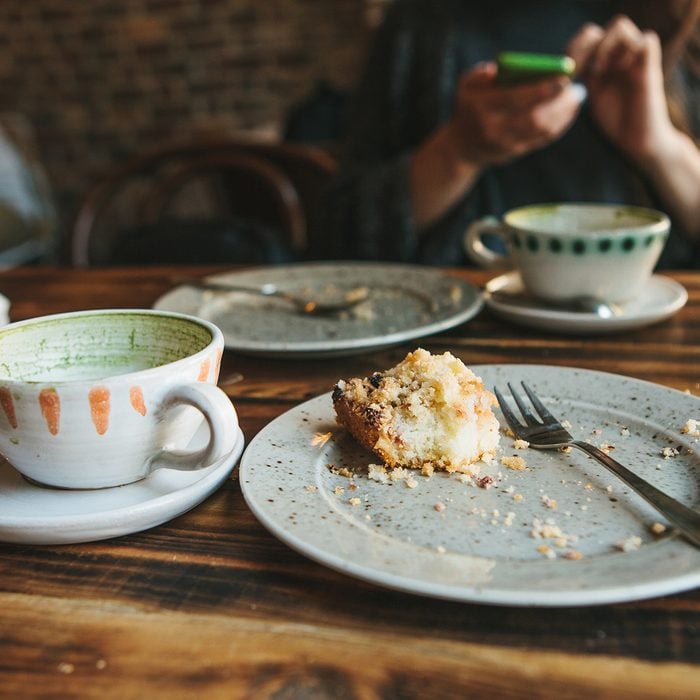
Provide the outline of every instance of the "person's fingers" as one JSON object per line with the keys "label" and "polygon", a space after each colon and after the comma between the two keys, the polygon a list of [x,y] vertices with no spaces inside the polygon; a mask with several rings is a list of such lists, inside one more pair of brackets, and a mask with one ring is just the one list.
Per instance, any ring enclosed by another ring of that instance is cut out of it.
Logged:
{"label": "person's fingers", "polygon": [[635,24],[627,17],[623,15],[618,15],[607,25],[605,33],[594,53],[590,66],[590,72],[594,75],[599,75],[609,70],[626,70],[635,60],[639,59],[640,52],[644,50],[643,34]]}
{"label": "person's fingers", "polygon": [[490,85],[494,82],[497,72],[497,67],[495,62],[481,62],[474,65],[472,69],[462,75],[459,82],[460,88],[467,88],[484,87]]}
{"label": "person's fingers", "polygon": [[561,94],[570,81],[566,76],[554,76],[518,85],[496,86],[484,96],[485,103],[491,109],[506,112],[520,112],[528,110],[541,103],[555,98]]}
{"label": "person's fingers", "polygon": [[507,125],[507,130],[511,132],[516,139],[526,142],[530,146],[540,146],[550,142],[561,136],[574,120],[581,104],[580,95],[577,91],[570,87],[555,99],[540,104],[530,110],[515,115]]}
{"label": "person's fingers", "polygon": [[605,33],[604,29],[599,25],[591,23],[585,23],[569,42],[565,50],[566,54],[573,58],[576,64],[575,76],[585,74],[592,56],[593,56]]}
{"label": "person's fingers", "polygon": [[661,67],[662,63],[662,51],[661,42],[658,34],[655,31],[647,30],[642,33],[642,42],[644,49],[643,60],[648,65],[656,65]]}

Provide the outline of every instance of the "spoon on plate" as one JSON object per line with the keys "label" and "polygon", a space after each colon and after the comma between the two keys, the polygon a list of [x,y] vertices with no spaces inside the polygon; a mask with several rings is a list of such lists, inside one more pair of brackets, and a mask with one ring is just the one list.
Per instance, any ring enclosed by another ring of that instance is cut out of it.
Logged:
{"label": "spoon on plate", "polygon": [[623,315],[624,311],[620,305],[590,296],[575,297],[564,302],[546,304],[524,292],[508,292],[501,289],[487,290],[491,297],[509,304],[515,304],[528,307],[541,306],[556,310],[593,314],[602,319],[609,319]]}
{"label": "spoon on plate", "polygon": [[291,304],[297,313],[310,316],[319,315],[330,315],[350,310],[368,299],[370,291],[367,286],[359,286],[349,289],[331,288],[320,291],[318,298],[307,295],[296,294],[282,289],[272,283],[266,283],[256,287],[252,287],[202,279],[187,279],[179,282],[187,286],[206,291],[230,293],[235,292],[281,299]]}
{"label": "spoon on plate", "polygon": [[566,304],[574,310],[586,313],[591,313],[601,318],[607,319],[622,315],[623,311],[619,305],[614,303],[601,300],[594,297],[584,296],[572,299]]}

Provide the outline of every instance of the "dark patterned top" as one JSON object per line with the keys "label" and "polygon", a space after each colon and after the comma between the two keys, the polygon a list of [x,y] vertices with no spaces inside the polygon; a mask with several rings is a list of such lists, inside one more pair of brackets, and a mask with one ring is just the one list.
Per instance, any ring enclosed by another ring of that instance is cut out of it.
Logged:
{"label": "dark patterned top", "polygon": [[[351,111],[339,176],[331,189],[327,209],[328,257],[403,261],[442,265],[468,264],[462,242],[466,226],[475,219],[489,214],[498,215],[511,208],[532,203],[571,201],[602,201],[661,207],[645,182],[624,158],[599,132],[584,105],[574,124],[558,142],[502,166],[487,169],[470,192],[428,230],[418,234],[412,218],[407,167],[411,152],[450,115],[454,91],[459,75],[479,61],[492,59],[502,49],[561,53],[568,41],[586,20],[604,23],[609,19],[610,3],[594,0],[526,0],[475,2],[464,0],[394,0],[378,33]],[[661,266],[689,267],[693,252],[678,230],[674,230],[662,258]]]}

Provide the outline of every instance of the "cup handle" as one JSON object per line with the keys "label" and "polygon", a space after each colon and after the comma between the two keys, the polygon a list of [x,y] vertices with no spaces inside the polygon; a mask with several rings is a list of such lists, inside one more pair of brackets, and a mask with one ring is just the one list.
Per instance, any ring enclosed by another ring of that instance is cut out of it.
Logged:
{"label": "cup handle", "polygon": [[205,468],[216,464],[234,449],[238,436],[238,418],[234,407],[227,395],[218,386],[199,382],[180,385],[169,391],[164,398],[158,410],[161,415],[174,406],[184,404],[192,406],[202,413],[209,429],[209,441],[202,449],[190,451],[162,450],[150,459],[149,472],[159,468],[167,468],[188,471]]}
{"label": "cup handle", "polygon": [[509,261],[509,256],[492,250],[485,246],[482,240],[483,233],[491,233],[505,240],[505,230],[499,219],[493,216],[487,216],[470,223],[464,236],[464,248],[469,258],[481,267],[488,268],[507,265]]}

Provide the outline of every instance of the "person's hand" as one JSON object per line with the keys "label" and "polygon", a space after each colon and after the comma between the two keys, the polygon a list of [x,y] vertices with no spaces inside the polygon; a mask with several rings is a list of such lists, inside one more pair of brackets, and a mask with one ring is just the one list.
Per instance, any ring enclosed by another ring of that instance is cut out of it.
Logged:
{"label": "person's hand", "polygon": [[568,44],[567,53],[576,61],[577,71],[587,87],[590,109],[595,120],[608,139],[634,161],[643,166],[660,159],[676,140],[677,132],[670,119],[665,95],[660,40],[654,31],[641,31],[627,16],[616,16],[605,28],[591,23],[584,25]]}
{"label": "person's hand", "polygon": [[512,86],[499,85],[496,81],[497,67],[493,62],[479,64],[460,78],[455,97],[452,117],[448,123],[447,128],[462,160],[481,168],[503,163],[545,146],[562,136],[574,120],[580,106],[580,95],[572,90],[568,78],[560,77],[542,79],[536,82]]}

